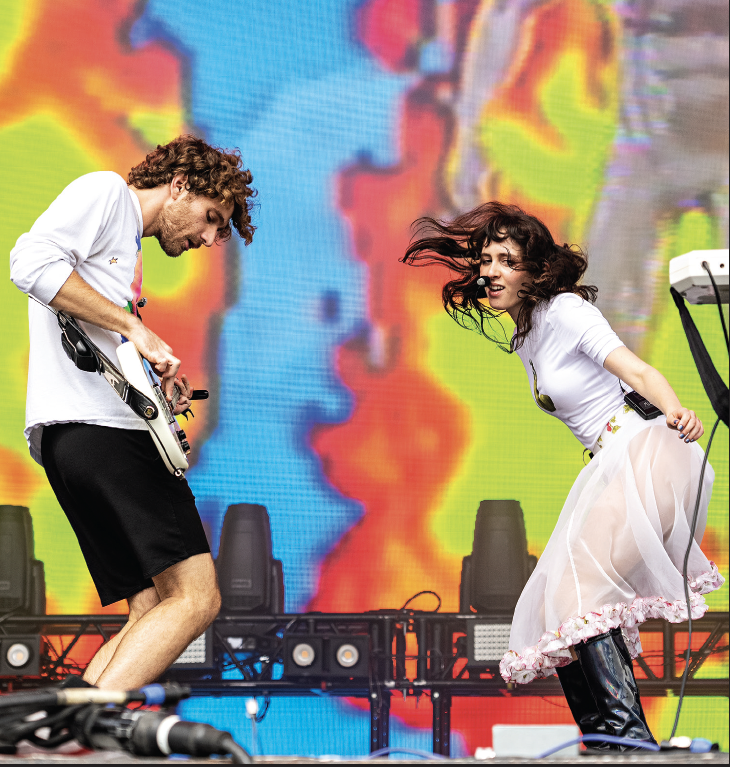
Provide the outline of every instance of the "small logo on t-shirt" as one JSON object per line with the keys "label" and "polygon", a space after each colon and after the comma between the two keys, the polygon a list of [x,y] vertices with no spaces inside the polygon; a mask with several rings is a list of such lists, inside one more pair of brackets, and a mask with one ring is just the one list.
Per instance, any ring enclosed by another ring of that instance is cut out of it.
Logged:
{"label": "small logo on t-shirt", "polygon": [[118,260],[116,257],[112,257],[109,261],[110,264],[115,264],[119,261]]}

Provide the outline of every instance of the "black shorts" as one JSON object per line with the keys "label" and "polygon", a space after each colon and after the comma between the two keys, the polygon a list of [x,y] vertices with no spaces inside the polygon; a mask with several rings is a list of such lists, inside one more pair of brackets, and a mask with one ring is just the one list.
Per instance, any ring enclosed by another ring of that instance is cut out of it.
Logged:
{"label": "black shorts", "polygon": [[51,486],[75,533],[103,606],[128,598],[153,585],[152,578],[173,565],[195,555],[211,551],[196,507],[194,497],[185,479],[177,479],[167,470],[148,431],[127,430],[81,423],[67,423],[44,426],[41,447],[44,467]]}

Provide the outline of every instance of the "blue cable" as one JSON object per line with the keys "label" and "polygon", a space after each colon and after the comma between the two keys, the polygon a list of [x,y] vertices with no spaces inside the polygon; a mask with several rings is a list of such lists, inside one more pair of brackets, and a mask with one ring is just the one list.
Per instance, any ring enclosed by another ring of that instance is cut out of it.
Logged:
{"label": "blue cable", "polygon": [[391,754],[392,753],[402,753],[430,760],[434,759],[441,760],[447,759],[442,755],[421,750],[402,747],[385,747],[369,754],[368,759],[373,759]]}
{"label": "blue cable", "polygon": [[660,751],[660,746],[650,742],[601,734],[587,734],[578,738],[552,748],[544,753],[537,756],[532,759],[543,759],[567,747],[584,742],[603,742],[641,748],[651,751]]}
{"label": "blue cable", "polygon": [[150,684],[142,687],[140,690],[145,696],[145,706],[156,705],[164,705],[167,694],[165,688],[159,684]]}

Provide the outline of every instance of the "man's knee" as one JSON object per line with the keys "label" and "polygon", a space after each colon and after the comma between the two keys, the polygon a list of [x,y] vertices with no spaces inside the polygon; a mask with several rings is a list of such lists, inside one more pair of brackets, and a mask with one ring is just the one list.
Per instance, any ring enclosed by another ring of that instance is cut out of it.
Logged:
{"label": "man's knee", "polygon": [[214,582],[206,595],[204,600],[197,604],[201,615],[201,620],[205,622],[205,629],[211,624],[219,614],[221,607],[221,597],[217,582]]}
{"label": "man's knee", "polygon": [[155,587],[150,587],[134,595],[127,600],[129,609],[129,622],[132,623],[139,620],[160,602],[159,596]]}
{"label": "man's knee", "polygon": [[154,579],[157,590],[163,598],[172,598],[181,599],[186,604],[201,632],[214,620],[220,611],[221,601],[214,564],[209,554],[194,556],[172,566]]}

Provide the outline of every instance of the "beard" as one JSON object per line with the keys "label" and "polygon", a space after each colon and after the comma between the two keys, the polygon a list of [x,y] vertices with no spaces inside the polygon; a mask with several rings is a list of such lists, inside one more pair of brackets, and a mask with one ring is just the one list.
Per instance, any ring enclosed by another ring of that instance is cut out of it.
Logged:
{"label": "beard", "polygon": [[160,214],[159,225],[159,230],[156,237],[164,253],[169,257],[178,258],[186,249],[186,240],[190,241],[192,247],[192,237],[183,233],[192,231],[192,218],[190,210],[190,198],[188,194],[180,201],[162,210]]}

